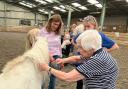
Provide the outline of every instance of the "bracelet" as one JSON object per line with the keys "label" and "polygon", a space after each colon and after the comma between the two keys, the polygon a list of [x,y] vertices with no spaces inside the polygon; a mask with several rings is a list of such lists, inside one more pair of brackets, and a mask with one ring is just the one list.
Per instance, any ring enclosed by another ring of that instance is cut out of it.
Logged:
{"label": "bracelet", "polygon": [[48,70],[50,72],[52,68],[51,66]]}

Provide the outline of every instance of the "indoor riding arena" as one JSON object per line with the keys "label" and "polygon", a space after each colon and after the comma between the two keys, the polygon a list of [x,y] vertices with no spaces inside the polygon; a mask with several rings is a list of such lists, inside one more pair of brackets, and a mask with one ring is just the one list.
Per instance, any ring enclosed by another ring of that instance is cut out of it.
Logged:
{"label": "indoor riding arena", "polygon": [[[7,62],[12,60],[16,57],[23,54],[26,50],[25,49],[28,31],[33,30],[31,29],[37,28],[41,29],[42,27],[46,25],[47,22],[50,17],[51,16],[57,13],[58,14],[62,17],[63,25],[60,36],[62,37],[64,36],[64,32],[70,31],[71,28],[74,23],[77,26],[82,23],[82,22],[86,16],[91,15],[95,17],[97,21],[99,29],[97,30],[103,32],[106,36],[113,40],[119,47],[119,48],[110,52],[109,52],[116,60],[118,65],[119,71],[116,83],[116,88],[114,89],[128,89],[128,0],[5,0],[1,0],[0,3],[0,73],[2,73],[2,70]],[[64,81],[58,78],[57,79],[55,89],[76,89],[76,82],[70,82]],[[75,68],[74,64],[69,63],[64,66],[64,68],[60,70],[63,71],[68,72]],[[76,55],[72,52],[72,51],[71,51],[68,56]],[[76,6],[72,3],[76,3],[79,5],[77,6]],[[81,9],[80,6],[82,6],[86,9]],[[92,2],[90,1],[96,1],[94,2],[90,3]],[[97,6],[100,5],[99,7]],[[58,7],[59,9],[56,8]],[[30,73],[25,73],[28,74]],[[82,88],[85,89],[87,88]]]}

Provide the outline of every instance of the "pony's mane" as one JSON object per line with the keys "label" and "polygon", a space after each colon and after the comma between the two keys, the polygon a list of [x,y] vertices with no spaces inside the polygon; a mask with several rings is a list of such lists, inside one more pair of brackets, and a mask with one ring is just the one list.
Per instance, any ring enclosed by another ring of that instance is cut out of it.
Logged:
{"label": "pony's mane", "polygon": [[26,59],[21,56],[19,56],[17,57],[12,60],[8,62],[7,63],[2,70],[3,73],[7,72],[12,69],[17,65],[23,63],[25,60]]}
{"label": "pony's mane", "polygon": [[[6,64],[2,71],[3,73],[6,72],[10,71],[12,69],[19,64],[23,63],[23,61],[24,63],[27,58],[25,57],[29,57],[30,61],[31,59],[33,63],[41,62],[40,61],[42,57],[43,57],[47,59],[47,60],[43,60],[47,63],[48,63],[48,58],[49,58],[48,52],[48,48],[46,39],[41,37],[38,37],[36,42],[34,46],[35,47],[33,47],[22,55],[17,57],[10,61]],[[41,50],[41,49],[47,49],[42,51]],[[35,59],[37,60],[34,60]]]}

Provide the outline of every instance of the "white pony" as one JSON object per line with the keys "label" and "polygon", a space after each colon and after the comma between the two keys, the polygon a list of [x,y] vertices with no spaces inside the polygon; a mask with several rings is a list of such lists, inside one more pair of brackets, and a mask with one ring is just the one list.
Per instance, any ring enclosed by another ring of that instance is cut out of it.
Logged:
{"label": "white pony", "polygon": [[47,40],[46,39],[41,37],[37,37],[37,40],[34,46],[29,50],[23,54],[23,55],[16,58],[8,63],[7,64],[0,75],[0,89],[41,89],[41,86],[44,81],[45,83],[45,79],[47,76],[48,75],[47,72],[43,71],[40,71],[38,68],[37,63],[47,63],[48,65],[49,61],[49,56]]}

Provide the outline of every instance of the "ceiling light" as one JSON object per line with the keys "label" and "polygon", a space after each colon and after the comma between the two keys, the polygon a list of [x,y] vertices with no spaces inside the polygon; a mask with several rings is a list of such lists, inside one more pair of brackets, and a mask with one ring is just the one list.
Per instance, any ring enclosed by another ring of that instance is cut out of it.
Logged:
{"label": "ceiling light", "polygon": [[83,10],[87,10],[87,7],[82,6],[78,7]]}
{"label": "ceiling light", "polygon": [[36,5],[31,3],[25,3],[27,4],[33,6],[31,7],[36,7]]}
{"label": "ceiling light", "polygon": [[43,14],[48,14],[48,12],[43,9],[38,9],[38,11],[45,13]]}
{"label": "ceiling light", "polygon": [[65,6],[61,5],[59,6],[64,9],[65,9]]}
{"label": "ceiling light", "polygon": [[94,0],[89,0],[86,2],[92,3],[90,4],[95,4],[100,3],[98,1]]}
{"label": "ceiling light", "polygon": [[25,6],[26,6],[30,8],[36,7],[36,5],[34,5],[34,4],[23,1],[18,3]]}
{"label": "ceiling light", "polygon": [[128,0],[125,1],[128,2]]}
{"label": "ceiling light", "polygon": [[47,2],[40,0],[35,0],[36,2],[40,2],[40,3],[45,5],[46,3],[47,5]]}
{"label": "ceiling light", "polygon": [[114,0],[117,1],[123,1],[121,0]]}
{"label": "ceiling light", "polygon": [[72,5],[76,7],[80,7],[81,5],[78,3],[72,3]]}
{"label": "ceiling light", "polygon": [[38,11],[43,12],[44,12],[44,9],[38,9]]}
{"label": "ceiling light", "polygon": [[48,12],[46,11],[44,11],[44,14],[48,14]]}
{"label": "ceiling light", "polygon": [[65,12],[67,11],[63,9],[59,9],[61,10],[60,11]]}
{"label": "ceiling light", "polygon": [[53,0],[44,0],[50,3],[53,3]]}
{"label": "ceiling light", "polygon": [[62,9],[56,6],[52,7],[57,10],[58,10]]}
{"label": "ceiling light", "polygon": [[51,11],[51,14],[54,14],[54,11]]}
{"label": "ceiling light", "polygon": [[90,12],[90,14],[100,14],[102,12]]}
{"label": "ceiling light", "polygon": [[100,4],[95,4],[95,6],[99,7],[97,8],[102,8],[102,5]]}

